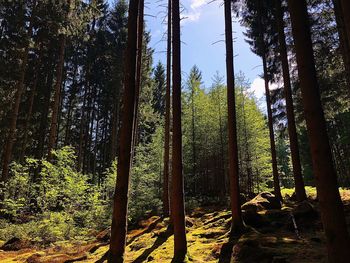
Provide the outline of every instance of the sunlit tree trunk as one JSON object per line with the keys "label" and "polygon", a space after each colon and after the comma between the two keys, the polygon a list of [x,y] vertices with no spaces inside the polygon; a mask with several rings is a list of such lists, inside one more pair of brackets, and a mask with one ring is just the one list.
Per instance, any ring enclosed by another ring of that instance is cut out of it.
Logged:
{"label": "sunlit tree trunk", "polygon": [[333,164],[332,155],[327,130],[326,123],[322,107],[313,51],[310,29],[309,18],[307,11],[307,4],[305,0],[296,1],[292,0],[288,0],[289,9],[292,23],[292,32],[294,38],[298,70],[300,81],[303,105],[311,151],[313,167],[323,226],[325,230],[329,262],[348,262],[350,255],[350,241],[348,232],[342,203],[337,184],[337,175]]}
{"label": "sunlit tree trunk", "polygon": [[184,183],[182,157],[182,141],[181,112],[181,51],[180,28],[180,11],[179,0],[172,0],[172,41],[173,53],[172,76],[173,88],[172,92],[173,122],[172,153],[172,185],[171,208],[171,213],[174,229],[174,257],[175,261],[183,261],[187,252],[187,247],[185,223],[184,198]]}
{"label": "sunlit tree trunk", "polygon": [[144,18],[144,0],[140,0],[139,4],[138,25],[137,47],[137,56],[136,77],[136,82],[135,99],[136,97],[135,106],[135,111],[134,126],[133,149],[134,149],[138,142],[138,117],[139,99],[141,90],[142,82],[142,68],[143,40]]}
{"label": "sunlit tree trunk", "polygon": [[291,84],[290,75],[285,37],[284,28],[283,14],[281,4],[281,0],[275,0],[276,4],[276,17],[278,29],[280,59],[282,63],[283,78],[284,84],[284,91],[286,103],[286,107],[288,124],[288,128],[292,161],[296,197],[298,201],[302,201],[307,198],[304,186],[304,181],[303,181],[299,150],[298,140],[296,128],[294,110]]}
{"label": "sunlit tree trunk", "polygon": [[231,207],[232,217],[231,234],[241,231],[243,227],[243,223],[241,213],[240,199],[239,180],[238,146],[237,137],[236,117],[235,98],[234,78],[233,49],[232,26],[231,0],[224,0],[225,24],[225,31],[226,53],[227,88],[228,119],[228,155],[229,169],[228,171],[230,183],[230,189]]}
{"label": "sunlit tree trunk", "polygon": [[135,114],[135,109],[136,75],[137,45],[137,39],[139,0],[130,0],[129,5],[128,28],[128,35],[127,46],[125,56],[125,87],[123,97],[123,106],[122,121],[120,129],[120,141],[118,149],[118,154],[117,179],[114,197],[113,208],[111,232],[110,247],[108,261],[115,263],[123,262],[126,242],[127,222],[128,197],[130,176],[132,159],[133,129]]}
{"label": "sunlit tree trunk", "polygon": [[170,94],[171,90],[171,35],[172,37],[171,30],[171,12],[172,8],[171,6],[172,0],[168,0],[168,14],[167,37],[167,52],[166,85],[166,90],[165,105],[166,109],[165,116],[164,142],[164,160],[163,183],[163,192],[162,196],[163,206],[163,213],[165,217],[170,215],[169,214],[169,171],[170,167],[169,163],[170,155],[169,157],[170,151],[170,109],[171,107],[170,102],[171,98]]}

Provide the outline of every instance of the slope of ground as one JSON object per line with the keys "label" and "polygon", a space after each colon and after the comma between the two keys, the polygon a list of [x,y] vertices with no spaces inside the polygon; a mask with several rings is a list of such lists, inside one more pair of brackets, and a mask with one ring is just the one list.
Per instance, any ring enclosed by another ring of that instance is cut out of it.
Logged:
{"label": "slope of ground", "polygon": [[[325,241],[317,209],[317,201],[311,200],[298,205],[292,202],[286,202],[282,209],[258,209],[258,212],[246,211],[243,217],[252,224],[243,235],[237,239],[229,240],[230,212],[226,210],[212,207],[197,209],[186,218],[188,250],[188,262],[299,262],[326,262]],[[16,251],[0,251],[0,262],[105,262],[105,256],[108,249],[108,230],[99,234],[95,242],[87,243],[61,243],[47,249],[23,249]],[[173,236],[167,228],[168,221],[155,216],[140,223],[140,228],[129,232],[128,237],[128,244],[126,250],[126,262],[171,262],[173,251]],[[342,191],[348,222],[350,224],[350,191]]]}

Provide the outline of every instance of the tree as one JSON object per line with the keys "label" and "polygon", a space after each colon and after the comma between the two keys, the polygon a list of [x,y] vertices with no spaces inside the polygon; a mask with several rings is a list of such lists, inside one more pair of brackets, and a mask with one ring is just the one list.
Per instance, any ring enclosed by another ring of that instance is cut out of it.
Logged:
{"label": "tree", "polygon": [[[54,100],[52,106],[52,111],[50,129],[49,137],[48,142],[48,160],[52,159],[51,158],[51,150],[54,149],[57,140],[58,118],[61,96],[61,90],[63,75],[63,70],[65,58],[66,38],[67,38],[66,33],[62,32],[59,37],[59,54],[56,72],[56,80],[54,88]],[[71,10],[71,1],[67,0],[65,8],[66,17],[65,21],[69,21],[69,18]]]}
{"label": "tree", "polygon": [[137,46],[137,38],[139,2],[138,0],[131,0],[129,3],[128,30],[128,34],[127,47],[125,55],[125,89],[123,99],[123,107],[122,124],[120,130],[120,142],[118,152],[118,157],[117,178],[114,198],[112,220],[110,245],[109,258],[109,262],[123,262],[126,242],[127,220],[128,198],[129,185],[131,165],[134,128],[133,128],[135,116],[136,94],[136,85],[135,78],[136,74]]}
{"label": "tree", "polygon": [[327,133],[327,129],[324,115],[322,107],[313,51],[308,14],[307,9],[307,4],[305,0],[296,2],[292,0],[288,0],[288,6],[291,18],[292,26],[292,31],[295,44],[298,72],[300,80],[301,90],[309,141],[310,141],[311,153],[317,191],[320,207],[322,221],[326,236],[327,243],[328,257],[330,262],[346,262],[350,256],[350,241],[345,219],[343,207],[337,184],[337,175],[333,163],[331,150]]}
{"label": "tree", "polygon": [[182,158],[182,141],[181,112],[181,51],[180,28],[180,11],[179,0],[174,0],[172,3],[172,44],[173,48],[172,79],[173,88],[172,95],[173,117],[172,158],[172,185],[171,208],[171,213],[174,229],[174,260],[182,262],[185,258],[187,251],[186,231],[185,226],[184,195],[184,184]]}
{"label": "tree", "polygon": [[172,28],[172,0],[168,0],[168,9],[167,13],[168,17],[167,30],[167,50],[166,81],[165,114],[165,118],[164,127],[165,125],[164,134],[164,155],[163,188],[163,193],[162,197],[163,205],[163,210],[164,216],[169,216],[169,180],[170,168],[169,163],[170,155],[169,157],[170,151],[170,128],[171,94],[171,46],[172,36],[171,32]]}
{"label": "tree", "polygon": [[230,183],[230,189],[231,207],[232,217],[231,234],[241,231],[243,227],[243,223],[241,213],[239,183],[238,149],[237,137],[236,116],[234,81],[233,46],[232,29],[232,16],[231,11],[232,9],[231,0],[224,0],[225,26],[226,57],[227,85],[227,94],[228,116],[228,163],[229,171],[228,171]]}
{"label": "tree", "polygon": [[286,104],[287,117],[288,123],[288,128],[290,144],[292,161],[296,197],[298,201],[302,201],[307,198],[304,186],[304,183],[302,175],[301,165],[299,151],[298,140],[295,121],[294,110],[290,77],[286,44],[284,29],[283,14],[281,3],[281,0],[275,0],[275,7],[277,26],[278,30],[279,48],[279,53],[280,59],[282,63],[283,79],[284,83],[284,92]]}

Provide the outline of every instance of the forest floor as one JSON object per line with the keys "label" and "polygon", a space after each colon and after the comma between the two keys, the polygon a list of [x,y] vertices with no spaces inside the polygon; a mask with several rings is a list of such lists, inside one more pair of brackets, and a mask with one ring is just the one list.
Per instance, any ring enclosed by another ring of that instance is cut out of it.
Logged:
{"label": "forest floor", "polygon": [[[287,200],[281,209],[257,209],[261,211],[243,212],[244,217],[250,225],[245,233],[239,237],[229,240],[230,212],[226,210],[215,207],[198,208],[186,217],[188,252],[187,262],[299,262],[311,263],[327,262],[325,246],[325,240],[314,194],[313,192],[308,201],[300,204]],[[83,243],[79,242],[71,243],[67,242],[56,244],[49,248],[43,249],[26,248],[15,251],[0,251],[0,262],[27,262],[31,263],[42,262],[105,262],[105,256],[108,249],[108,229],[98,234],[95,241]],[[146,220],[140,222],[138,229],[131,230],[128,234],[125,262],[171,262],[173,253],[173,236],[167,228],[168,220],[154,216]],[[342,190],[341,194],[344,202],[348,225],[350,228],[350,190]]]}

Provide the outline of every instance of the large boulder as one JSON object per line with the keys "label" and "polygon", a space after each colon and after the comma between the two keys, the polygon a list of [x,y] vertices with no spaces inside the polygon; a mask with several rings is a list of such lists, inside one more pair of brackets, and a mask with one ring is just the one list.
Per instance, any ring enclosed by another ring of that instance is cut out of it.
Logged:
{"label": "large boulder", "polygon": [[242,205],[242,209],[247,211],[248,210],[255,211],[255,212],[272,209],[281,209],[281,204],[279,200],[277,199],[275,195],[269,192],[263,192],[259,194],[256,197]]}

